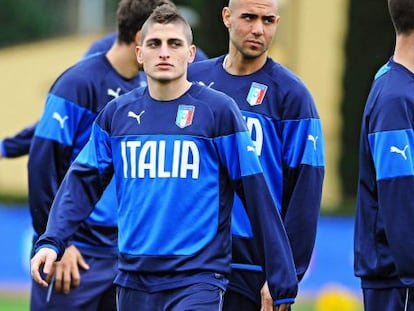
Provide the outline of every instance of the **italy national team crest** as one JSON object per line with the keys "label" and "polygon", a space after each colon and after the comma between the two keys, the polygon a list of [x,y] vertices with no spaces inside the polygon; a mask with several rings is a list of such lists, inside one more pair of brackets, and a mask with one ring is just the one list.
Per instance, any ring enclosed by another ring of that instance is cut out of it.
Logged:
{"label": "italy national team crest", "polygon": [[179,105],[176,118],[176,125],[181,128],[184,128],[191,125],[192,124],[195,108],[195,106],[189,105]]}
{"label": "italy national team crest", "polygon": [[253,106],[260,105],[262,102],[266,93],[268,87],[265,85],[255,82],[254,81],[251,85],[249,92],[246,99],[250,105],[251,106]]}

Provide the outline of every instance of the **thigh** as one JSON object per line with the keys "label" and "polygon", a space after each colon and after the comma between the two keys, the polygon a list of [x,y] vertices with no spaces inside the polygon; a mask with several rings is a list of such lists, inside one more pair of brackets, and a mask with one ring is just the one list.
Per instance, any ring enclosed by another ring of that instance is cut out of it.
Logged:
{"label": "thigh", "polygon": [[240,294],[230,290],[227,290],[224,296],[223,311],[241,311],[239,310],[248,311],[260,311],[260,305],[258,305],[246,297]]}
{"label": "thigh", "polygon": [[90,267],[88,271],[82,270],[80,272],[81,282],[79,287],[71,289],[69,294],[59,293],[53,290],[51,293],[49,301],[47,301],[48,289],[43,288],[36,283],[32,282],[30,308],[31,311],[83,311],[116,311],[115,294],[115,289],[113,282],[117,269],[117,261],[113,259],[99,259],[84,257]]}
{"label": "thigh", "polygon": [[364,311],[377,311],[379,310],[384,311],[414,311],[414,290],[411,288],[391,288],[387,289],[363,289]]}
{"label": "thigh", "polygon": [[213,285],[202,283],[179,288],[151,293],[131,289],[122,287],[117,287],[117,299],[118,311],[220,311],[222,306],[223,296],[223,290]]}
{"label": "thigh", "polygon": [[220,288],[214,285],[206,283],[199,283],[180,288],[175,290],[170,293],[170,297],[167,302],[165,311],[218,311],[222,310],[223,299],[224,291]]}

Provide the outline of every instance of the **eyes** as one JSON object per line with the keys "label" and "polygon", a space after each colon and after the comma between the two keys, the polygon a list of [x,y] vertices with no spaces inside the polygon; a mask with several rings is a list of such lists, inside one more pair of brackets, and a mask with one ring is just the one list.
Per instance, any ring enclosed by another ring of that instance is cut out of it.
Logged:
{"label": "eyes", "polygon": [[260,19],[262,20],[264,24],[272,24],[276,23],[276,17],[274,16],[264,16],[260,17],[260,16],[253,14],[245,13],[241,15],[241,18],[247,22],[251,22]]}
{"label": "eyes", "polygon": [[[182,40],[178,39],[170,39],[166,41],[169,47],[176,49],[183,46],[184,44]],[[146,46],[153,49],[160,47],[162,44],[162,40],[158,39],[151,39],[146,42]]]}

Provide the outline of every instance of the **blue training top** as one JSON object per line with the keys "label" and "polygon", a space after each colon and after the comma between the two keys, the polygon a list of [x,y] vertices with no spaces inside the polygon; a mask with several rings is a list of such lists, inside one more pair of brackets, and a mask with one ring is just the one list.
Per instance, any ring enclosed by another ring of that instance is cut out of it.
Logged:
{"label": "blue training top", "polygon": [[[229,95],[236,101],[247,124],[272,194],[283,220],[292,248],[298,279],[302,278],[309,264],[315,241],[317,224],[320,208],[325,161],[324,156],[324,142],[321,122],[314,102],[308,90],[296,75],[286,68],[269,58],[261,69],[249,75],[231,75],[223,67],[225,55],[212,59],[190,65],[188,76],[190,80],[199,82]],[[260,304],[260,290],[264,281],[263,269],[255,251],[252,226],[247,216],[240,199],[236,197],[232,219],[233,247],[233,268],[229,288],[249,298]]]}
{"label": "blue training top", "polygon": [[231,98],[220,92],[195,84],[177,100],[159,101],[150,98],[147,88],[136,89],[112,101],[99,115],[93,128],[91,139],[71,167],[57,195],[53,205],[47,230],[37,244],[37,248],[47,244],[55,245],[61,257],[66,246],[65,242],[75,230],[74,225],[89,215],[110,180],[114,175],[118,204],[120,268],[116,281],[119,285],[147,291],[153,291],[176,288],[202,280],[225,288],[225,280],[216,274],[227,276],[230,272],[231,251],[230,218],[235,189],[245,203],[246,209],[255,231],[255,241],[261,266],[265,266],[272,296],[278,301],[293,302],[297,292],[297,282],[292,256],[277,256],[280,252],[290,254],[289,245],[282,223],[267,186],[252,142],[239,110]]}
{"label": "blue training top", "polygon": [[[38,236],[45,231],[49,213],[52,202],[68,168],[89,139],[92,124],[98,113],[112,99],[142,83],[146,85],[146,81],[139,74],[132,79],[123,79],[112,66],[103,53],[79,62],[64,72],[53,84],[47,96],[44,111],[36,127],[35,134],[31,143],[28,165],[29,197],[29,205],[35,232]],[[73,240],[76,246],[82,249],[82,253],[97,256],[116,256],[117,250],[117,233],[116,212],[117,204],[113,183],[108,190],[99,202],[96,202],[96,209],[80,227]]]}
{"label": "blue training top", "polygon": [[414,219],[414,201],[411,197],[414,187],[414,117],[414,74],[403,66],[394,62],[392,58],[378,72],[373,82],[363,115],[361,131],[358,187],[355,226],[355,242],[354,246],[355,254],[355,274],[362,279],[362,288],[414,287],[414,233],[413,229]]}

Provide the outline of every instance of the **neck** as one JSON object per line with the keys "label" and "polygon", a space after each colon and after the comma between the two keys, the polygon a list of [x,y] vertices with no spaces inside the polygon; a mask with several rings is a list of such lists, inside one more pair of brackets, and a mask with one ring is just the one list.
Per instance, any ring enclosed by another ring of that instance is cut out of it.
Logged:
{"label": "neck", "polygon": [[257,57],[253,58],[247,58],[237,51],[235,51],[230,48],[229,53],[226,57],[223,63],[224,69],[229,73],[235,75],[246,75],[251,74],[259,70],[263,67],[266,62],[267,58],[267,53],[263,53],[263,54]]}
{"label": "neck", "polygon": [[178,80],[163,82],[157,81],[147,75],[148,85],[148,89],[150,94],[153,99],[161,101],[167,101],[174,100],[178,98],[188,91],[192,84],[189,81],[180,79]]}
{"label": "neck", "polygon": [[108,60],[116,71],[123,77],[127,79],[131,79],[137,75],[139,71],[139,66],[135,54],[135,44],[119,44],[117,41],[110,49],[106,54]]}
{"label": "neck", "polygon": [[414,33],[407,35],[397,35],[395,49],[393,57],[394,61],[402,65],[414,73]]}

